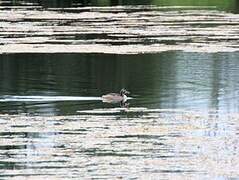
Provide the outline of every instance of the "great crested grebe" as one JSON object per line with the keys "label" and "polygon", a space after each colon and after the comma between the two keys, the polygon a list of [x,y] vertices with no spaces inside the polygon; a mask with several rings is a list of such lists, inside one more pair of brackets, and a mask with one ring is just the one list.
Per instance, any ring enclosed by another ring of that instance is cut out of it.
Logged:
{"label": "great crested grebe", "polygon": [[125,89],[121,89],[120,93],[110,93],[102,96],[102,101],[105,102],[112,103],[116,103],[123,102],[123,103],[127,101],[127,97],[126,95],[131,93]]}

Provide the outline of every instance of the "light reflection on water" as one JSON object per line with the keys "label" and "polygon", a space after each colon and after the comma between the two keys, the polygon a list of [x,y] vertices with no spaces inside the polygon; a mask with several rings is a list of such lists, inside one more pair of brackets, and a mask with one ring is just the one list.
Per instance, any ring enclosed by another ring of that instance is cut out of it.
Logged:
{"label": "light reflection on water", "polygon": [[[83,43],[99,43],[113,46],[125,44],[128,51],[129,44],[146,45],[152,53],[151,44],[160,44],[167,47],[176,44],[178,49],[190,42],[198,47],[219,44],[222,49],[202,49],[202,53],[191,53],[172,51],[159,54],[120,55],[110,54],[0,54],[0,179],[14,178],[18,179],[29,178],[64,179],[75,178],[92,179],[114,179],[118,178],[129,179],[235,179],[239,177],[239,150],[239,108],[238,94],[239,74],[238,52],[230,52],[238,49],[237,41],[238,15],[224,12],[215,7],[205,7],[199,10],[195,7],[170,7],[141,6],[129,7],[120,6],[113,8],[81,8],[49,9],[43,13],[41,6],[62,7],[70,7],[74,4],[72,0],[61,4],[55,1],[45,1],[53,4],[45,4],[20,2],[0,1],[2,25],[1,44],[2,49],[9,44],[15,46],[12,50],[14,53],[16,42],[20,43],[18,47],[23,51],[22,45],[33,44],[36,51],[44,44],[52,48],[62,44]],[[131,91],[133,99],[129,100],[129,108],[119,108],[119,104],[106,104],[101,101],[101,95],[110,92],[117,92],[123,87]],[[234,1],[235,6],[227,8],[228,1],[223,1],[222,8],[238,13],[238,3]],[[86,10],[91,17],[86,17],[77,11]],[[118,29],[127,30],[125,34],[120,34]],[[9,7],[9,5],[27,5],[19,7]],[[170,6],[170,1],[159,1]],[[225,51],[229,53],[204,53]],[[112,23],[119,27],[112,29]],[[1,53],[10,51],[7,47]],[[96,15],[102,17],[94,21]],[[95,32],[89,34],[89,28]],[[112,52],[119,52],[116,47]],[[173,33],[166,28],[174,29]],[[142,23],[148,25],[143,28]],[[33,27],[38,34],[33,32]]]}
{"label": "light reflection on water", "polygon": [[140,109],[134,108],[133,112],[124,114],[115,114],[96,115],[86,114],[71,116],[27,116],[21,115],[11,116],[1,115],[0,119],[1,126],[0,141],[1,173],[0,177],[5,178],[10,177],[67,178],[135,178],[155,178],[159,179],[164,178],[210,178],[229,177],[234,178],[239,176],[238,172],[238,149],[239,145],[238,136],[238,115],[225,115],[221,117],[212,113],[210,114],[205,114],[189,111],[158,110],[155,112],[145,109]]}
{"label": "light reflection on water", "polygon": [[0,34],[0,54],[9,53],[95,53],[122,54],[157,53],[168,51],[203,52],[235,52],[239,51],[238,40],[239,15],[231,13],[219,11],[217,7],[206,6],[202,7],[194,6],[169,6],[165,7],[151,6],[131,6],[97,7],[87,7],[65,8],[61,9],[57,8],[44,9],[40,6],[35,7],[27,6],[20,6],[13,7],[14,13],[6,6],[1,7],[0,18],[2,28]]}

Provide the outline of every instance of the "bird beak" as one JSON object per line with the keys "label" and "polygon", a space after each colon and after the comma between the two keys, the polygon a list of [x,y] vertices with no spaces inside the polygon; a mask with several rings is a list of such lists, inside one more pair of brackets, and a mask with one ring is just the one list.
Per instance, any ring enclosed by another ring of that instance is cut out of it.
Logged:
{"label": "bird beak", "polygon": [[126,94],[130,94],[130,92],[126,90],[125,93]]}

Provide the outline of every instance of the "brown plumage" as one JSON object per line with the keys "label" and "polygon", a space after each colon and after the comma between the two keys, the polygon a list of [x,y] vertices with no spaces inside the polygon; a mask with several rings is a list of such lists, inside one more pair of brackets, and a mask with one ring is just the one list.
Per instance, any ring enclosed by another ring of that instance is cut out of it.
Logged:
{"label": "brown plumage", "polygon": [[121,93],[110,93],[102,96],[102,101],[105,102],[111,103],[126,102],[127,100],[127,96],[125,95],[131,93],[127,91],[128,90],[123,89],[119,92]]}

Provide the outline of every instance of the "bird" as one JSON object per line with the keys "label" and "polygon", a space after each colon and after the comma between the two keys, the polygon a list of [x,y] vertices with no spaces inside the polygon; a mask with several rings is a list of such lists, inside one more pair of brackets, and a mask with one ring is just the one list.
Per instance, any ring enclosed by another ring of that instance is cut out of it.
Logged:
{"label": "bird", "polygon": [[120,93],[110,93],[102,96],[102,100],[103,102],[112,103],[124,103],[126,102],[128,97],[126,95],[130,94],[130,92],[123,88],[124,89],[121,89]]}

